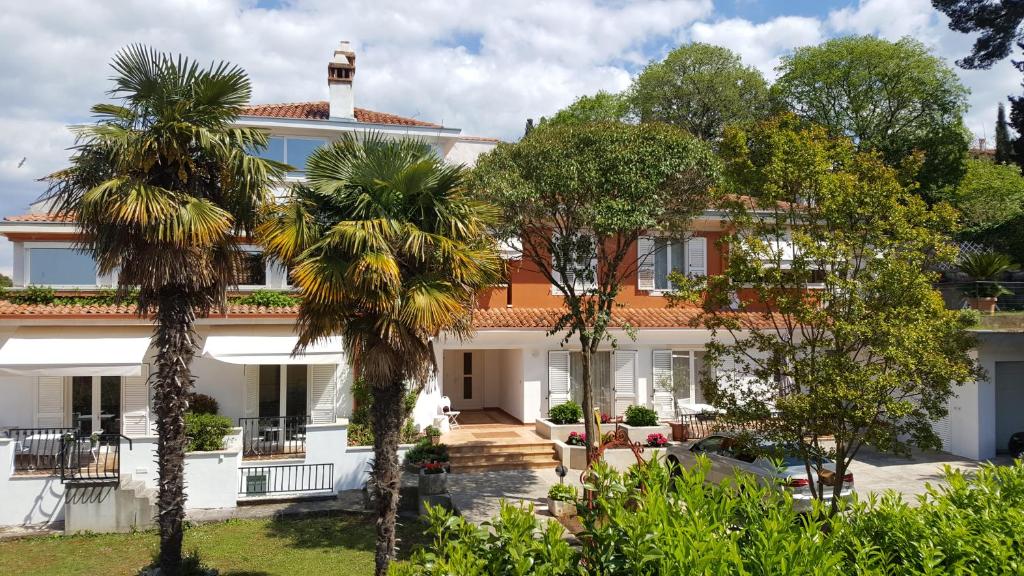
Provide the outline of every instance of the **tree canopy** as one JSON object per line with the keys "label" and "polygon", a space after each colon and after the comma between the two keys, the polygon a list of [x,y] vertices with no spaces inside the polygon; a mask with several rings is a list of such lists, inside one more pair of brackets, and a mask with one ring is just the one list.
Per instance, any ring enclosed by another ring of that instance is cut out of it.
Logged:
{"label": "tree canopy", "polygon": [[541,118],[541,124],[556,124],[596,122],[609,122],[626,120],[628,113],[628,102],[622,94],[600,91],[595,94],[582,96],[550,118]]}
{"label": "tree canopy", "polygon": [[815,46],[799,48],[790,56],[784,57],[778,69],[780,76],[774,89],[798,116],[827,128],[833,135],[850,137],[859,151],[877,150],[890,165],[897,166],[915,151],[924,152],[924,162],[916,177],[925,198],[931,200],[938,190],[957,183],[964,174],[969,138],[962,119],[966,106],[967,89],[959,82],[954,71],[917,40],[905,38],[895,42],[868,36],[836,38]]}
{"label": "tree canopy", "polygon": [[662,122],[677,126],[704,140],[717,140],[726,124],[749,121],[766,117],[772,112],[768,84],[757,69],[743,64],[739,55],[724,47],[701,43],[683,44],[669,53],[663,61],[651,63],[640,73],[627,93],[631,111],[641,122]]}
{"label": "tree canopy", "polygon": [[[765,435],[800,448],[809,468],[821,465],[815,454],[832,453],[839,478],[863,444],[885,451],[906,452],[909,446],[939,447],[930,423],[943,416],[954,386],[976,377],[967,322],[958,311],[948,310],[933,285],[932,264],[952,262],[956,252],[943,231],[951,227],[956,214],[943,203],[932,209],[900,183],[897,173],[873,152],[859,152],[847,138],[830,136],[822,127],[805,127],[789,116],[761,123],[746,131],[728,129],[722,147],[727,169],[724,190],[734,195],[749,191],[757,200],[727,202],[726,244],[729,256],[725,273],[695,287],[704,288],[704,322],[714,330],[705,360],[712,367],[703,378],[706,396],[740,426],[757,423]],[[691,299],[698,296],[692,281],[680,294]],[[686,277],[672,280],[685,288]]]}
{"label": "tree canopy", "polygon": [[975,237],[1000,226],[1024,214],[1024,178],[1019,167],[1014,164],[998,164],[985,159],[970,159],[967,163],[967,172],[963,180],[943,198],[948,201],[961,212],[961,224],[963,233],[970,237]]}
{"label": "tree canopy", "polygon": [[565,312],[550,329],[567,341],[575,335],[583,351],[584,414],[588,438],[595,440],[589,359],[608,338],[608,328],[624,278],[636,269],[636,237],[651,229],[682,235],[688,220],[707,205],[709,188],[718,178],[718,163],[710,147],[681,129],[663,124],[602,123],[558,124],[538,127],[516,144],[501,144],[493,151],[480,157],[473,174],[477,192],[500,208],[502,216],[496,229],[500,238],[520,240],[524,265],[542,274],[563,296]]}
{"label": "tree canopy", "polygon": [[1024,21],[1024,3],[1019,0],[932,0],[932,5],[950,18],[949,26],[952,30],[964,33],[980,33],[975,41],[971,54],[959,60],[958,64],[965,68],[988,68],[994,63],[1008,56],[1015,41],[1019,46],[1024,37],[1024,31],[1021,26]]}

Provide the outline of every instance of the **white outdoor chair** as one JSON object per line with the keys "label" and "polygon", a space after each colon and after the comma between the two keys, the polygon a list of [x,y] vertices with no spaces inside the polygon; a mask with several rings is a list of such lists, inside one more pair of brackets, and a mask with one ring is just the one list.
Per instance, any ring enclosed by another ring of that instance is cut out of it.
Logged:
{"label": "white outdoor chair", "polygon": [[451,408],[451,399],[447,396],[443,396],[440,401],[439,407],[441,415],[443,415],[447,417],[450,429],[456,429],[460,428],[460,424],[458,423],[457,419],[461,412],[459,411],[453,411]]}

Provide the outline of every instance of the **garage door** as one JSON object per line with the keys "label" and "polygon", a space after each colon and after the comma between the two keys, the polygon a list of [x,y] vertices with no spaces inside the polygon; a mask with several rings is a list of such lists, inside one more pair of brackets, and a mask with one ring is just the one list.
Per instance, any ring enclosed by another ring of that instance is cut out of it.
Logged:
{"label": "garage door", "polygon": [[1016,361],[1012,362],[995,362],[996,440],[996,447],[998,452],[1006,452],[1009,438],[1011,434],[1024,430],[1024,374],[1024,362]]}

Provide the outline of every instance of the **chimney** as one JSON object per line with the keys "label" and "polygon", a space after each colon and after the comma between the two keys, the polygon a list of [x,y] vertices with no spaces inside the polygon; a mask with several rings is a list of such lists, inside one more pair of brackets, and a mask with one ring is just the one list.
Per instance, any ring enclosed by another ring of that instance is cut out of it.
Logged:
{"label": "chimney", "polygon": [[355,54],[352,49],[349,41],[341,41],[328,65],[329,107],[329,117],[333,119],[354,120],[354,102],[353,81],[355,73]]}

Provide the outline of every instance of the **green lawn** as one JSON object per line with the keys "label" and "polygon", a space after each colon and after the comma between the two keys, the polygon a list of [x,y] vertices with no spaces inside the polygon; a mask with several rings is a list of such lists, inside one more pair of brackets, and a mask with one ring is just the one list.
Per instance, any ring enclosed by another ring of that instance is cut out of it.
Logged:
{"label": "green lawn", "polygon": [[[207,564],[220,570],[221,576],[261,576],[312,575],[341,573],[351,576],[373,573],[374,517],[339,513],[327,516],[297,518],[232,520],[195,526],[188,529],[185,538],[185,551],[198,549]],[[0,573],[24,576],[110,576],[133,575],[150,561],[159,544],[156,532],[58,537],[39,537],[0,542]],[[406,558],[414,546],[424,542],[423,526],[416,520],[405,520],[399,528],[400,558]]]}

